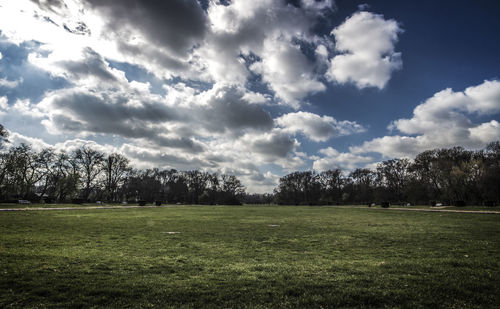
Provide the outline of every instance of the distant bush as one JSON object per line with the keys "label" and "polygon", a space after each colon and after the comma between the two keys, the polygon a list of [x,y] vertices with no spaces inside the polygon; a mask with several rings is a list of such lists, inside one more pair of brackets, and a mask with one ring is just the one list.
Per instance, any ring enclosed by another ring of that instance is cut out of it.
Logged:
{"label": "distant bush", "polygon": [[390,203],[385,201],[386,202],[383,202],[381,203],[381,207],[386,208],[388,208],[390,205]]}
{"label": "distant bush", "polygon": [[54,197],[44,197],[40,202],[42,203],[51,204],[56,202],[56,198]]}
{"label": "distant bush", "polygon": [[162,204],[162,202],[157,200],[156,202],[155,200],[155,205],[157,206],[161,206]]}

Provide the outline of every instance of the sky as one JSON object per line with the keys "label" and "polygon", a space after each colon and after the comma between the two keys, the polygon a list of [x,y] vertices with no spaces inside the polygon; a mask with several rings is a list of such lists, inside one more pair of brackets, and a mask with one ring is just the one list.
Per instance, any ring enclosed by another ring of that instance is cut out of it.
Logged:
{"label": "sky", "polygon": [[10,133],[9,139],[12,145],[27,143],[38,149],[45,147],[68,151],[87,145],[107,153],[118,152],[128,157],[135,168],[195,169],[236,175],[251,193],[271,192],[282,176],[294,171],[340,169],[347,173],[357,168],[373,168],[379,162],[393,158],[414,158],[416,154],[429,149],[460,146],[470,149],[481,149],[491,142],[500,140],[500,1],[468,1],[240,0],[163,0],[0,0],[0,122]]}

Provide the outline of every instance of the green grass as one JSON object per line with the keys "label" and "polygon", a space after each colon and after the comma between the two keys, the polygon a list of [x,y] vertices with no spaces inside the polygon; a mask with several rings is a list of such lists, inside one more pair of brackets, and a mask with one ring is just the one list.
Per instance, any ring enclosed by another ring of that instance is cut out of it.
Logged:
{"label": "green grass", "polygon": [[189,307],[258,308],[281,307],[322,308],[353,307],[492,308],[500,305],[500,215],[382,211],[374,211],[366,208],[304,207],[279,207],[180,206],[164,208],[52,211],[48,212],[0,212],[0,308],[132,307]]}
{"label": "green grass", "polygon": [[[106,203],[102,204],[92,203],[74,204],[68,203],[32,203],[28,204],[8,203],[0,203],[0,209],[10,209],[33,208],[75,208],[88,207],[111,206],[136,206],[139,204],[133,204],[111,203]],[[148,205],[153,205],[152,203]]]}

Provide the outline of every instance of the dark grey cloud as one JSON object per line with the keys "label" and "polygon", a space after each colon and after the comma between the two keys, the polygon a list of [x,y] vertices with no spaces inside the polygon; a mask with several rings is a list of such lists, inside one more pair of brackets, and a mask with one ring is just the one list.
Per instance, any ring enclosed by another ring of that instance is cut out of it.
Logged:
{"label": "dark grey cloud", "polygon": [[198,119],[203,121],[205,129],[215,132],[230,132],[237,135],[242,133],[242,131],[249,128],[259,130],[271,130],[273,126],[273,120],[270,114],[258,105],[250,104],[243,99],[244,92],[236,87],[223,87],[217,91],[208,101],[206,106],[202,107],[199,113]]}
{"label": "dark grey cloud", "polygon": [[185,137],[175,137],[165,136],[166,130],[162,127],[154,125],[180,118],[174,111],[159,103],[145,103],[141,106],[127,105],[128,99],[123,97],[104,96],[104,98],[88,93],[78,92],[68,92],[54,98],[46,108],[53,111],[50,117],[52,124],[62,131],[113,134],[131,138],[145,138],[159,146],[184,149],[193,152],[203,151],[203,145]]}
{"label": "dark grey cloud", "polygon": [[77,92],[71,91],[62,96],[59,96],[52,101],[52,106],[62,110],[65,110],[86,120],[104,124],[114,122],[120,123],[126,121],[166,121],[174,119],[178,119],[179,116],[174,111],[159,103],[149,102],[151,103],[145,103],[141,106],[133,105],[127,105],[128,98],[121,96],[113,96],[104,93],[102,98],[91,93]]}
{"label": "dark grey cloud", "polygon": [[192,152],[200,152],[204,151],[205,148],[201,143],[197,142],[185,137],[176,138],[172,138],[160,136],[155,136],[152,140],[156,145],[173,148],[187,149],[191,151]]}
{"label": "dark grey cloud", "polygon": [[118,41],[117,43],[119,50],[125,54],[136,57],[141,57],[148,60],[149,64],[153,64],[165,67],[176,72],[183,72],[189,70],[189,65],[185,62],[178,59],[159,50],[155,46],[145,45],[141,45],[139,46],[130,44],[127,42],[122,41]]}
{"label": "dark grey cloud", "polygon": [[[273,120],[268,112],[258,105],[248,103],[243,100],[244,92],[233,87],[226,87],[213,92],[209,95],[201,94],[193,99],[198,100],[206,100],[205,104],[179,105],[166,104],[159,98],[149,97],[133,91],[110,90],[94,92],[93,90],[79,89],[63,90],[50,94],[38,107],[49,115],[50,125],[59,130],[73,132],[85,132],[116,135],[128,138],[139,138],[146,139],[157,146],[185,149],[191,152],[200,152],[204,150],[204,145],[196,141],[194,137],[224,134],[232,136],[240,136],[249,130],[254,131],[270,131],[273,127]],[[88,66],[71,63],[75,68],[85,74],[91,71]],[[106,74],[94,68],[100,76]],[[101,63],[96,61],[98,68]]]}
{"label": "dark grey cloud", "polygon": [[61,61],[55,64],[60,66],[66,70],[74,78],[80,78],[89,76],[93,76],[100,79],[106,81],[116,81],[116,77],[110,72],[107,64],[104,60],[103,57],[90,48],[85,48],[83,51],[84,58],[83,61]]}
{"label": "dark grey cloud", "polygon": [[212,162],[215,164],[227,162],[234,162],[234,158],[233,157],[224,155],[209,154],[205,156],[206,160],[210,161],[208,162]]}
{"label": "dark grey cloud", "polygon": [[57,124],[58,129],[65,131],[76,132],[80,132],[85,130],[85,125],[83,122],[75,120],[65,115],[64,115],[57,114],[52,117],[52,121]]}
{"label": "dark grey cloud", "polygon": [[207,26],[207,22],[205,13],[196,0],[170,0],[166,1],[146,0],[86,0],[90,5],[104,14],[107,18],[109,29],[114,32],[122,30],[124,25],[128,25],[138,30],[148,38],[150,44],[155,44],[166,48],[177,55],[181,55],[202,40],[205,34]]}
{"label": "dark grey cloud", "polygon": [[292,151],[293,151],[296,145],[296,141],[286,134],[271,134],[263,138],[257,139],[251,142],[250,148],[255,151],[269,157],[273,157],[284,158]]}

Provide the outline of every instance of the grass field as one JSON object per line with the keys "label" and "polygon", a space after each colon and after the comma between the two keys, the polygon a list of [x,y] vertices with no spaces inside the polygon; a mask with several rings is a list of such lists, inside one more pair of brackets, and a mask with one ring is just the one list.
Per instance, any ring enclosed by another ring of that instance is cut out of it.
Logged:
{"label": "grass field", "polygon": [[388,211],[375,211],[367,208],[230,206],[179,206],[162,208],[17,212],[0,212],[0,308],[87,307],[173,307],[222,307],[226,308],[239,307],[264,308],[273,307],[402,307],[487,308],[500,306],[500,215]]}

